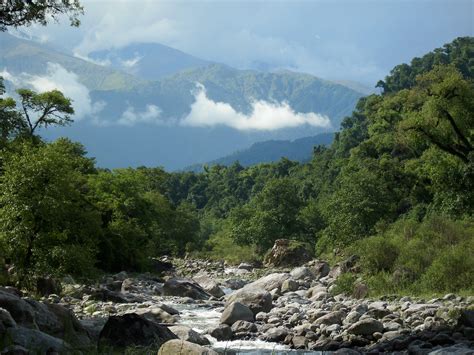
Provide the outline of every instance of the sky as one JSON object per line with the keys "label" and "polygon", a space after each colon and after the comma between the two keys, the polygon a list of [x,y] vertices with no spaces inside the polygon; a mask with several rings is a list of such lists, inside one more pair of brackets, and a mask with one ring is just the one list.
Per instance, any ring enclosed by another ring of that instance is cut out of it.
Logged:
{"label": "sky", "polygon": [[386,75],[393,66],[408,61],[448,42],[459,36],[474,35],[474,0],[452,0],[438,1],[416,0],[357,0],[303,1],[299,0],[275,1],[221,1],[99,0],[82,0],[86,14],[81,18],[82,24],[79,28],[70,28],[64,20],[58,25],[29,27],[26,31],[44,41],[67,48],[79,56],[86,57],[94,51],[140,42],[156,42],[170,46],[204,59],[223,63],[239,68],[283,68],[309,73],[324,78],[335,80],[353,80],[372,86]]}

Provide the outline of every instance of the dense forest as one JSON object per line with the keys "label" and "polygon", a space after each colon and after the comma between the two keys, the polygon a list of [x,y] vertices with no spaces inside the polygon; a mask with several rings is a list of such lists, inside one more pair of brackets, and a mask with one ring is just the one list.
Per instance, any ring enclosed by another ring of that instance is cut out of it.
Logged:
{"label": "dense forest", "polygon": [[[40,93],[25,89],[18,90],[18,100],[3,95],[0,99],[0,264],[14,265],[14,282],[27,286],[38,275],[93,277],[103,272],[150,270],[154,258],[166,254],[183,256],[187,254],[237,263],[243,260],[260,260],[276,239],[287,238],[306,245],[316,256],[333,260],[354,254],[359,256],[362,273],[372,292],[414,293],[472,292],[474,283],[474,217],[474,39],[465,36],[406,64],[396,66],[386,78],[377,84],[381,92],[360,99],[352,115],[344,119],[332,145],[315,147],[311,162],[299,163],[287,160],[244,168],[239,164],[206,167],[202,173],[186,172],[169,173],[160,168],[148,168],[105,170],[98,167],[81,144],[65,139],[47,143],[39,134],[49,126],[70,124],[74,112],[71,101],[59,91]],[[351,287],[356,276],[349,274],[340,280],[341,287]]]}

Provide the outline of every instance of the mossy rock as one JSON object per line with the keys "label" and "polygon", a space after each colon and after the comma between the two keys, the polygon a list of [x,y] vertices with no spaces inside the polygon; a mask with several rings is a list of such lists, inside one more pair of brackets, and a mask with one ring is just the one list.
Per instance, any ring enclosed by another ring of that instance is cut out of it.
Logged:
{"label": "mossy rock", "polygon": [[303,242],[294,240],[282,239],[278,239],[271,250],[264,256],[264,265],[272,267],[284,267],[299,266],[313,259],[313,257],[310,246]]}

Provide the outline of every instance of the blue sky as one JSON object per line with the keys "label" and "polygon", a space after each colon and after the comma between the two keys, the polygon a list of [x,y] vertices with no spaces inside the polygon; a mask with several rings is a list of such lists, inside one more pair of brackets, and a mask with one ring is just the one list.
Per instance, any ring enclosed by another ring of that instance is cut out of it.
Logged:
{"label": "blue sky", "polygon": [[452,0],[438,1],[416,0],[389,0],[273,1],[180,1],[136,0],[112,1],[82,0],[86,13],[79,29],[72,29],[64,24],[29,28],[28,32],[45,40],[67,48],[79,55],[84,56],[95,50],[124,46],[134,42],[158,42],[209,60],[220,62],[239,68],[265,67],[276,68],[286,68],[313,74],[323,78],[358,81],[372,86],[379,79],[383,78],[393,66],[425,53],[450,41],[459,36],[474,35],[474,0]]}

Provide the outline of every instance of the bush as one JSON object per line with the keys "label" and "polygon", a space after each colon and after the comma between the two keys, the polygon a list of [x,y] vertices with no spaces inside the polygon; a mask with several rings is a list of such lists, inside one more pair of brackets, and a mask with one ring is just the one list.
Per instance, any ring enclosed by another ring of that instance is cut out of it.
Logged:
{"label": "bush", "polygon": [[334,284],[335,286],[331,291],[332,294],[335,295],[341,294],[352,295],[357,278],[355,274],[349,273],[344,273],[337,278]]}
{"label": "bush", "polygon": [[396,260],[399,254],[399,248],[390,240],[384,236],[374,236],[361,241],[356,244],[354,251],[354,253],[360,256],[360,262],[364,272],[371,274],[376,274],[383,271],[391,271]]}

